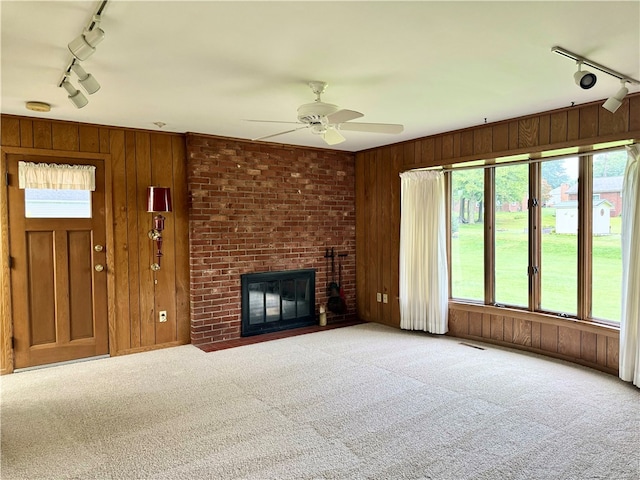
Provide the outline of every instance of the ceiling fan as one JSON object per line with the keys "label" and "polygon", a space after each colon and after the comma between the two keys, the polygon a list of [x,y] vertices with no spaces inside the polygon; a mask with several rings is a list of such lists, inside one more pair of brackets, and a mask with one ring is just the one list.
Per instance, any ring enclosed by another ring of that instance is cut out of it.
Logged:
{"label": "ceiling fan", "polygon": [[297,110],[298,122],[258,120],[249,120],[256,122],[281,123],[289,123],[303,126],[257,138],[253,140],[264,140],[303,129],[310,129],[312,133],[318,135],[329,145],[335,145],[347,140],[339,131],[355,131],[377,133],[398,134],[405,128],[400,124],[366,123],[350,121],[365,116],[361,112],[345,109],[341,109],[336,105],[322,102],[321,97],[328,85],[324,82],[318,81],[312,81],[307,84],[316,96],[315,102],[301,105]]}

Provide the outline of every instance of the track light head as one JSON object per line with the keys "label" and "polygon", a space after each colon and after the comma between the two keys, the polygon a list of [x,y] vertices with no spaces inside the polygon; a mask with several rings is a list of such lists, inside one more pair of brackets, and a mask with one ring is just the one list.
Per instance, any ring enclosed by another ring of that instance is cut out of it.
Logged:
{"label": "track light head", "polygon": [[77,109],[82,108],[88,104],[88,101],[84,94],[78,90],[66,79],[60,84],[69,94],[68,98]]}
{"label": "track light head", "polygon": [[95,48],[104,38],[105,33],[100,27],[100,18],[98,14],[94,18],[94,24],[92,30],[86,30],[79,36],[73,40],[67,45],[72,55],[78,60],[83,61],[90,57],[95,52]]}
{"label": "track light head", "polygon": [[625,97],[628,93],[628,90],[625,85],[626,83],[625,81],[621,81],[622,86],[615,95],[607,99],[603,105],[603,109],[604,108],[612,113],[615,113],[621,105]]}
{"label": "track light head", "polygon": [[597,79],[596,75],[590,72],[581,70],[582,65],[581,61],[577,62],[578,66],[578,71],[574,75],[575,83],[583,89],[589,89],[593,87],[596,83]]}
{"label": "track light head", "polygon": [[96,93],[100,89],[100,85],[91,74],[89,74],[83,69],[81,65],[77,63],[73,63],[71,69],[78,77],[80,85],[89,95]]}

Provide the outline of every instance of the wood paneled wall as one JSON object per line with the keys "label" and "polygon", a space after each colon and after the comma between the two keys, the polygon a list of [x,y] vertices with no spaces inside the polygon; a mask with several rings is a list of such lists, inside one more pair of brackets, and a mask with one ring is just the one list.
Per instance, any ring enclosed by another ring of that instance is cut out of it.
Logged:
{"label": "wood paneled wall", "polygon": [[[189,342],[189,290],[188,203],[185,135],[106,127],[68,122],[3,115],[1,119],[1,144],[3,151],[48,156],[54,161],[63,161],[66,156],[81,157],[82,153],[103,155],[109,163],[110,171],[107,188],[111,191],[112,204],[107,206],[114,225],[107,225],[112,238],[113,251],[107,253],[107,265],[111,288],[109,292],[109,330],[111,356]],[[153,245],[147,234],[152,225],[153,214],[146,212],[146,188],[150,185],[171,186],[174,211],[166,214],[163,249],[162,268],[155,275],[150,268],[153,258]],[[1,368],[3,373],[12,370],[10,345],[11,329],[10,306],[5,299],[10,287],[10,276],[6,260],[8,223],[6,195],[1,203],[0,242],[3,258],[0,264],[3,297],[1,330],[2,340]],[[162,324],[157,321],[158,310],[168,310],[168,321]]]}
{"label": "wood paneled wall", "polygon": [[[356,304],[359,318],[400,327],[399,290],[400,172],[416,168],[444,166],[475,160],[488,160],[520,154],[530,154],[576,146],[588,149],[593,145],[620,140],[640,139],[640,92],[627,97],[614,115],[601,107],[601,101],[418,139],[398,144],[356,153]],[[500,343],[582,363],[613,373],[617,372],[617,358],[618,330],[570,320],[560,320],[527,312],[516,317],[494,311],[488,306],[466,306],[453,302],[450,306],[450,334]],[[379,303],[377,294],[387,292],[389,304]],[[522,337],[522,328],[532,333],[526,339]]]}
{"label": "wood paneled wall", "polygon": [[357,156],[356,169],[356,298],[358,318],[368,321],[373,321],[399,327],[400,322],[399,297],[399,270],[398,266],[399,252],[400,216],[400,185],[399,176],[403,150],[402,144],[369,151]]}
{"label": "wood paneled wall", "polygon": [[[628,96],[615,114],[603,109],[601,101],[466,129],[417,139],[403,144],[403,153],[402,170],[417,168],[448,165],[475,160],[487,160],[519,154],[533,154],[545,151],[578,146],[587,147],[596,144],[619,140],[638,138],[640,130],[640,92]],[[357,155],[362,155],[367,152],[361,152]]]}
{"label": "wood paneled wall", "polygon": [[482,305],[474,305],[452,302],[449,307],[449,334],[453,336],[513,347],[568,360],[617,375],[619,359],[619,329],[611,327],[572,320],[562,319],[549,315]]}

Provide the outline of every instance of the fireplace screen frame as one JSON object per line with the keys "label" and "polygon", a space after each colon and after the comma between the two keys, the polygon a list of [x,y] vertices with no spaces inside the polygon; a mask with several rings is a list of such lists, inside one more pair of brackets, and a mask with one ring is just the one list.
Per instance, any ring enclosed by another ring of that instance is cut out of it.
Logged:
{"label": "fireplace screen frame", "polygon": [[[316,321],[315,308],[315,269],[260,272],[241,275],[241,337],[249,336],[314,325]],[[298,308],[301,297],[304,297],[303,306],[307,306],[306,311],[299,312]],[[251,309],[261,294],[261,307]],[[307,283],[304,292],[300,291],[299,285],[301,281]],[[262,322],[255,321],[262,315]],[[291,281],[295,287],[291,292]],[[274,289],[277,284],[277,293]]]}

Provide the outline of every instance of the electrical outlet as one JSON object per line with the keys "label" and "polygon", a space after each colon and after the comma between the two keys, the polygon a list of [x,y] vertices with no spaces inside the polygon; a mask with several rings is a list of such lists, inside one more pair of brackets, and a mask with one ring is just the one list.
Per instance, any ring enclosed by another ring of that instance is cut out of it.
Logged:
{"label": "electrical outlet", "polygon": [[382,300],[382,294],[379,292],[376,293],[376,298],[377,302],[381,302]]}
{"label": "electrical outlet", "polygon": [[159,322],[166,322],[167,320],[167,312],[163,310],[164,311],[159,311]]}
{"label": "electrical outlet", "polygon": [[388,302],[388,294],[384,293],[386,294],[383,294],[383,303],[387,304]]}

